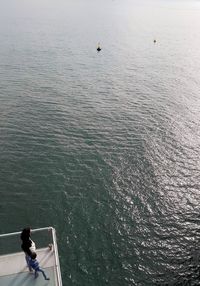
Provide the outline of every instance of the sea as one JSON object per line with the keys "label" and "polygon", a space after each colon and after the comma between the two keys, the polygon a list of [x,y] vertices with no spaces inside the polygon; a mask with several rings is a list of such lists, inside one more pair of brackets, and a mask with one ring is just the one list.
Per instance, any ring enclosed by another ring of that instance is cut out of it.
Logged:
{"label": "sea", "polygon": [[[0,0],[0,215],[0,233],[19,231],[26,226],[37,228],[49,226],[56,227],[63,286],[107,286],[200,285],[200,1],[190,0],[38,0]],[[102,51],[96,52],[99,44]]]}

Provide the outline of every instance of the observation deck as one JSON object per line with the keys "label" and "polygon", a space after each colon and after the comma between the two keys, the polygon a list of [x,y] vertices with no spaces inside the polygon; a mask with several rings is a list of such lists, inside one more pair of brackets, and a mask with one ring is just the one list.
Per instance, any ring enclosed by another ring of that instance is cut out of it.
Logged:
{"label": "observation deck", "polygon": [[62,282],[60,268],[57,245],[56,237],[56,233],[55,229],[51,227],[46,227],[48,228],[43,228],[31,230],[31,239],[36,243],[36,247],[37,259],[41,268],[42,268],[47,276],[51,280],[45,280],[41,272],[38,272],[39,276],[35,279],[34,272],[30,272],[28,268],[25,260],[25,256],[24,252],[20,251],[21,247],[20,232],[5,234],[0,235],[0,285],[5,286],[62,286]]}

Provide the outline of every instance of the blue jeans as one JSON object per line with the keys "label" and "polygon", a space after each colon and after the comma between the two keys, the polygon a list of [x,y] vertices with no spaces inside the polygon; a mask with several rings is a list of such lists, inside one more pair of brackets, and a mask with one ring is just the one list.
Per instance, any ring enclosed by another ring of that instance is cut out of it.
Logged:
{"label": "blue jeans", "polygon": [[29,271],[32,271],[32,269],[29,264],[30,257],[26,254],[25,253],[25,258],[27,265],[29,269]]}
{"label": "blue jeans", "polygon": [[46,279],[44,280],[49,280],[49,277],[48,279],[44,271],[39,267],[35,269],[35,278],[37,278],[38,274],[37,272],[41,272],[42,273],[44,278]]}

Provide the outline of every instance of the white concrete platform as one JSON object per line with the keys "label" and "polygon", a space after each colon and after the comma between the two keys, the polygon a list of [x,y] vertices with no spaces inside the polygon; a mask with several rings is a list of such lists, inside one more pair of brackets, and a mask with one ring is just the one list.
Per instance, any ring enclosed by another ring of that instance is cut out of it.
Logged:
{"label": "white concrete platform", "polygon": [[20,286],[37,285],[41,286],[46,285],[56,286],[59,285],[57,279],[56,267],[55,254],[54,250],[49,250],[49,248],[44,248],[42,249],[37,249],[37,259],[39,263],[41,268],[45,271],[46,275],[50,277],[50,281],[45,281],[43,277],[42,273],[39,273],[39,277],[35,279],[34,276],[34,272],[31,273],[26,265],[25,256],[23,252],[1,256],[0,257],[0,286]]}
{"label": "white concrete platform", "polygon": [[52,268],[46,268],[48,269],[44,269],[46,274],[50,279],[49,281],[44,280],[44,279],[41,273],[39,275],[35,280],[34,275],[33,273],[26,272],[23,272],[11,275],[3,276],[0,277],[0,285],[3,286],[53,286],[57,285],[55,282],[54,269]]}

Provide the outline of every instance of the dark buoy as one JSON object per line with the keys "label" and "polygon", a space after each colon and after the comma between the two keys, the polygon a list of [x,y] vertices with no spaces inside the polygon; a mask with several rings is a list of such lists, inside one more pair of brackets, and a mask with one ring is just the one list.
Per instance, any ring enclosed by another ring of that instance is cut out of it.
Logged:
{"label": "dark buoy", "polygon": [[100,43],[98,43],[97,51],[100,52],[101,50]]}
{"label": "dark buoy", "polygon": [[154,38],[154,43],[155,45],[156,41]]}

